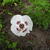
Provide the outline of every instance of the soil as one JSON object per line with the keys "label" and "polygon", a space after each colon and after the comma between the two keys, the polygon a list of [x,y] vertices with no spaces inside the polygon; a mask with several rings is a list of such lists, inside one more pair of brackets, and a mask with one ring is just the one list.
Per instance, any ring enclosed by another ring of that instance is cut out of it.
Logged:
{"label": "soil", "polygon": [[[13,34],[10,30],[10,25],[11,27],[10,21],[13,15],[6,14],[3,10],[7,9],[7,10],[11,11],[11,13],[15,15],[16,14],[21,14],[24,15],[19,11],[20,9],[13,6],[15,5],[10,5],[12,6],[9,5],[8,6],[0,7],[0,11],[3,17],[4,21],[3,22],[5,26],[3,27],[2,32],[5,32],[6,34],[7,39],[11,41],[16,41],[20,42],[19,46],[17,46],[21,48],[21,50],[30,50],[28,49],[35,50],[49,50],[50,46],[50,28],[47,30],[43,30],[34,25],[33,30],[30,34],[28,34],[24,37],[18,37]],[[14,9],[15,8],[17,9]],[[29,47],[30,47],[30,48],[29,49]]]}

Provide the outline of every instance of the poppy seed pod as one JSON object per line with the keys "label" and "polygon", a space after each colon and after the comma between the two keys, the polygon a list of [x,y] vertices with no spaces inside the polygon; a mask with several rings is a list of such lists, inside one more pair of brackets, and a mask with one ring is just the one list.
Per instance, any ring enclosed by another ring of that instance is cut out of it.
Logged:
{"label": "poppy seed pod", "polygon": [[20,15],[14,15],[11,19],[11,29],[12,33],[16,35],[17,36],[25,36],[28,32],[29,34],[31,30],[32,32],[33,23],[31,19],[28,15],[22,15],[24,16]]}

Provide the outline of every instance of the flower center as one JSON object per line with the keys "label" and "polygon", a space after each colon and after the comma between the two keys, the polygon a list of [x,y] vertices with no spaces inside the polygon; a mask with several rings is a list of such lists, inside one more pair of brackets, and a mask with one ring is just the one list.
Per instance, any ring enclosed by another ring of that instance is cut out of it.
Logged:
{"label": "flower center", "polygon": [[22,30],[24,28],[24,24],[20,24],[19,26]]}

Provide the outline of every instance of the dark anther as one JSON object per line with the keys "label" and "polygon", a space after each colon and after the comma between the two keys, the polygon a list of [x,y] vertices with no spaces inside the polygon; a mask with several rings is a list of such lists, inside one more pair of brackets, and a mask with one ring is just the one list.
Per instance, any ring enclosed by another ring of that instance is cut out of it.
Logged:
{"label": "dark anther", "polygon": [[22,30],[24,28],[24,24],[20,24],[19,26]]}

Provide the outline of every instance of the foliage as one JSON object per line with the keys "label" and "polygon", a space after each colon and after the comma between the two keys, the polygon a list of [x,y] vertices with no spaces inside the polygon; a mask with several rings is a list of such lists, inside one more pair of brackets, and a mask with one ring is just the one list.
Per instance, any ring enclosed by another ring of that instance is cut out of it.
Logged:
{"label": "foliage", "polygon": [[28,1],[32,4],[30,5],[23,4],[25,5],[24,8],[26,8],[22,10],[23,12],[24,13],[30,15],[30,16],[35,24],[40,26],[42,28],[47,29],[49,24],[50,24],[50,4],[48,0],[30,0]]}
{"label": "foliage", "polygon": [[19,2],[19,0],[3,0],[2,3],[3,6],[7,4],[11,4],[10,3],[12,4],[16,2]]}
{"label": "foliage", "polygon": [[3,25],[2,24],[2,17],[0,15],[0,32],[1,30]]}
{"label": "foliage", "polygon": [[6,39],[6,34],[4,32],[0,32],[0,47],[2,44],[4,49],[10,48],[14,48],[18,50],[19,49],[21,48],[16,48],[18,43],[17,41],[15,42],[10,41]]}

